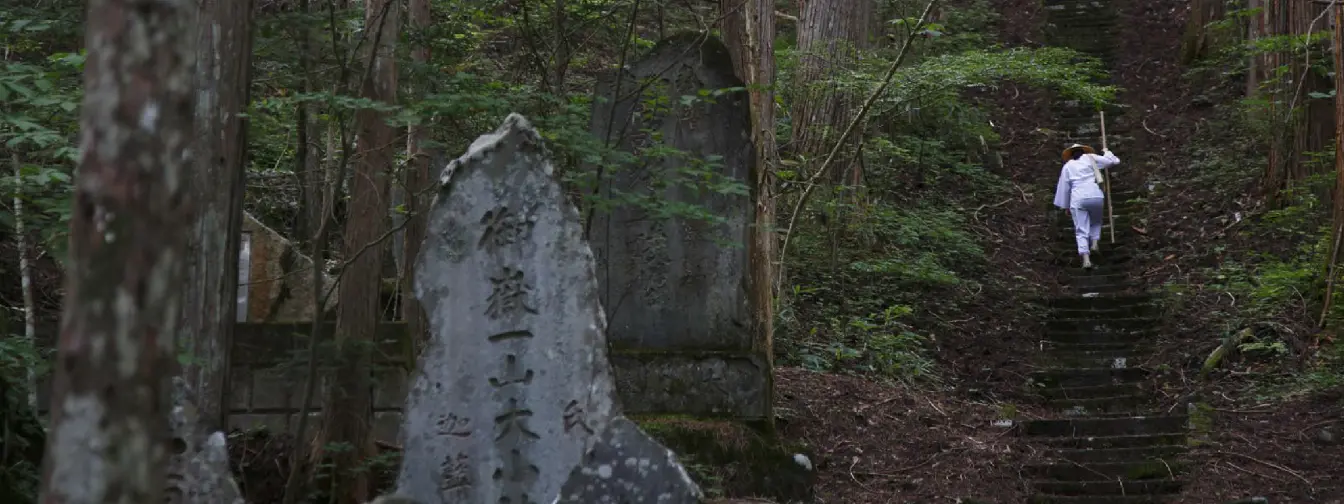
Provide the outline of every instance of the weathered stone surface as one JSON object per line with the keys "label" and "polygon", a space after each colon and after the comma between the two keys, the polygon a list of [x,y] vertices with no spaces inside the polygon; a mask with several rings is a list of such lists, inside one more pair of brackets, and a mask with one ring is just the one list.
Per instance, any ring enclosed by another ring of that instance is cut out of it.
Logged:
{"label": "weathered stone surface", "polygon": [[174,448],[170,461],[166,496],[169,504],[243,504],[241,493],[230,471],[226,440],[223,432],[215,432],[208,435],[197,434],[199,421],[196,407],[191,403],[188,385],[181,377],[173,377],[174,405],[170,413],[170,427],[174,435]]}
{"label": "weathered stone surface", "polygon": [[[645,59],[604,79],[598,87],[591,128],[635,156],[629,166],[603,166],[599,194],[606,200],[619,200],[626,194],[646,195],[653,201],[698,206],[717,220],[680,216],[664,217],[659,210],[626,204],[595,215],[590,237],[597,260],[602,302],[609,316],[608,337],[616,354],[628,351],[646,357],[641,363],[685,374],[674,382],[697,383],[726,366],[710,362],[721,352],[751,354],[753,349],[746,281],[748,260],[746,246],[753,209],[748,193],[722,193],[710,187],[688,187],[687,171],[708,171],[723,179],[748,184],[753,159],[749,107],[745,91],[726,92],[715,97],[713,91],[744,86],[734,75],[728,51],[718,39],[688,33],[661,41]],[[758,375],[738,377],[740,386],[765,393],[764,399],[739,402],[740,394],[721,394],[717,387],[696,398],[668,401],[667,396],[680,393],[633,381],[647,372],[626,369],[626,362],[617,361],[617,372],[627,377],[618,388],[627,410],[641,412],[719,414],[758,418],[766,416],[769,405],[769,368],[762,366]],[[696,365],[674,362],[661,365],[646,360],[652,350],[691,355]],[[647,93],[676,97],[659,110],[651,109]],[[685,152],[686,156],[659,156],[654,141],[655,134],[665,146]],[[714,169],[701,163],[716,159]],[[649,83],[644,94],[634,92]]]}
{"label": "weathered stone surface", "polygon": [[642,502],[665,504],[691,504],[701,502],[702,494],[682,466],[678,463],[674,453],[651,438],[630,420],[620,417],[611,422],[598,443],[586,456],[583,465],[574,469],[564,486],[558,503],[575,504],[620,504]]}
{"label": "weathered stone surface", "polygon": [[623,354],[617,352],[611,358],[618,388],[622,397],[636,397],[638,400],[622,400],[625,411],[634,414],[677,412],[691,412],[704,416],[741,416],[745,413],[767,411],[769,391],[765,385],[766,365],[760,358],[752,355],[732,356],[725,355]]}
{"label": "weathered stone surface", "polygon": [[523,117],[513,113],[496,132],[479,137],[465,154],[444,169],[441,189],[430,209],[428,232],[416,269],[416,294],[426,309],[432,336],[419,361],[406,404],[403,437],[404,455],[396,493],[422,502],[550,504],[560,495],[561,486],[619,414],[606,352],[605,321],[598,299],[591,252],[582,238],[580,218],[553,177],[553,168],[540,138]]}
{"label": "weathered stone surface", "polygon": [[[246,254],[248,270],[245,278],[240,278],[240,290],[246,289],[246,321],[257,322],[304,321],[314,319],[312,281],[312,260],[296,248],[293,243],[245,212],[242,230],[247,236],[247,249],[240,250],[240,260]],[[323,289],[329,290],[334,288],[335,278],[324,274]],[[329,296],[327,303],[328,310],[335,305],[335,296]]]}

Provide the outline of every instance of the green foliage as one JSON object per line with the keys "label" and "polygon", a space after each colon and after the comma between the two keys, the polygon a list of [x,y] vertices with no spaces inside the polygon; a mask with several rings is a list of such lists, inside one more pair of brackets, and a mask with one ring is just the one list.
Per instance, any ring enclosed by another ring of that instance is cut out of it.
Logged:
{"label": "green foliage", "polygon": [[917,333],[900,319],[911,314],[913,308],[903,305],[896,305],[865,316],[854,316],[830,319],[827,338],[790,339],[783,342],[782,356],[815,371],[844,372],[857,372],[912,382],[934,380],[933,363],[925,348],[928,337]]}
{"label": "green foliage", "polygon": [[[1053,89],[1066,97],[1098,105],[1113,99],[1116,89],[1093,83],[1102,73],[1100,61],[1066,49],[998,48],[984,35],[995,21],[992,8],[967,7],[947,10],[941,24],[927,26],[928,33],[869,113],[862,136],[859,167],[843,167],[846,182],[861,176],[861,185],[833,184],[810,202],[792,231],[793,247],[786,258],[790,295],[784,297],[779,308],[781,361],[819,369],[865,371],[901,379],[928,378],[935,375],[924,348],[928,341],[914,325],[930,308],[953,309],[981,291],[974,279],[984,275],[985,252],[974,230],[974,209],[1013,195],[1010,184],[981,165],[989,145],[999,140],[983,104],[967,98],[968,93],[998,86],[1004,81]],[[838,74],[816,85],[865,97],[879,86],[896,53],[893,47],[864,54],[854,70]],[[779,175],[787,191],[803,184],[818,160],[795,159]],[[791,87],[798,56],[795,50],[781,51],[782,94],[793,101],[804,95]],[[902,316],[892,316],[891,306],[901,306]]]}

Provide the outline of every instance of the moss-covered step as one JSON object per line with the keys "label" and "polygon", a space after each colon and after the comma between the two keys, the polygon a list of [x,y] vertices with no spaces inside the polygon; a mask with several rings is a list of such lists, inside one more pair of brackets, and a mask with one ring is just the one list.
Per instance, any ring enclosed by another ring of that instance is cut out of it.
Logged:
{"label": "moss-covered step", "polygon": [[1184,481],[1168,479],[1119,481],[1098,479],[1086,481],[1033,481],[1027,482],[1033,490],[1041,494],[1061,496],[1154,495],[1179,493],[1184,485]]}
{"label": "moss-covered step", "polygon": [[1132,414],[1149,401],[1145,395],[1137,393],[1112,396],[1079,399],[1075,398],[1068,398],[1047,400],[1045,404],[1050,409],[1061,412],[1066,416],[1093,416],[1098,414],[1117,413],[1128,413]]}
{"label": "moss-covered step", "polygon": [[693,477],[711,497],[719,498],[762,497],[781,502],[812,502],[815,470],[800,463],[810,464],[810,451],[802,444],[775,440],[746,425],[726,420],[707,420],[665,415],[652,416],[636,416],[635,419],[644,430],[676,453]]}
{"label": "moss-covered step", "polygon": [[1063,459],[1084,464],[1153,460],[1157,459],[1171,460],[1185,453],[1188,448],[1184,445],[1160,445],[1144,447],[1092,449],[1078,449],[1060,450],[1055,454]]}
{"label": "moss-covered step", "polygon": [[1083,318],[1066,319],[1060,318],[1048,319],[1045,324],[1046,331],[1110,331],[1119,330],[1128,332],[1158,327],[1163,320],[1157,317],[1110,318],[1104,319],[1087,317]]}
{"label": "moss-covered step", "polygon": [[1094,368],[1098,367],[1111,368],[1122,368],[1135,366],[1144,359],[1145,351],[1137,348],[1121,348],[1123,349],[1096,351],[1051,351],[1042,363],[1050,367],[1061,367],[1066,368],[1073,367]]}
{"label": "moss-covered step", "polygon": [[1122,307],[1138,305],[1148,305],[1154,303],[1154,298],[1147,294],[1113,296],[1102,298],[1098,297],[1060,296],[1054,296],[1038,299],[1033,302],[1051,309],[1085,309]]}
{"label": "moss-covered step", "polygon": [[1133,339],[1126,339],[1112,342],[1096,343],[1084,343],[1055,341],[1046,339],[1041,342],[1043,349],[1048,353],[1100,352],[1118,350],[1129,350],[1137,348],[1143,340],[1142,338],[1137,338]]}
{"label": "moss-covered step", "polygon": [[1110,384],[1094,386],[1070,387],[1038,387],[1036,392],[1048,402],[1053,401],[1078,400],[1090,400],[1112,398],[1121,396],[1142,394],[1144,390],[1140,383],[1128,383],[1126,384]]}
{"label": "moss-covered step", "polygon": [[1069,436],[1111,436],[1175,432],[1183,429],[1187,421],[1187,416],[1182,415],[1166,416],[1103,418],[1037,420],[1029,422],[1025,425],[1025,433],[1030,436],[1060,437]]}
{"label": "moss-covered step", "polygon": [[1149,371],[1143,368],[1131,367],[1124,368],[1062,368],[1050,369],[1032,372],[1030,376],[1033,381],[1047,388],[1064,387],[1077,387],[1126,384],[1140,382],[1147,378]]}
{"label": "moss-covered step", "polygon": [[1122,348],[1135,346],[1151,338],[1157,333],[1155,329],[1116,329],[1106,330],[1046,330],[1042,336],[1043,340],[1056,343],[1089,344],[1116,343],[1123,343]]}
{"label": "moss-covered step", "polygon": [[1052,438],[1036,440],[1041,445],[1059,449],[1090,449],[1127,448],[1172,445],[1185,445],[1187,441],[1187,434],[1183,430],[1178,432],[1136,435],[1104,436],[1094,436],[1070,438]]}
{"label": "moss-covered step", "polygon": [[1169,498],[1163,495],[1087,496],[1034,495],[1028,498],[1028,504],[1156,504],[1169,502]]}
{"label": "moss-covered step", "polygon": [[1157,479],[1177,479],[1184,471],[1186,466],[1182,461],[1174,460],[1151,459],[1139,461],[1107,463],[1079,464],[1070,462],[1029,464],[1023,467],[1023,474],[1034,479],[1044,479],[1064,481],[1083,481],[1120,478],[1126,480]]}

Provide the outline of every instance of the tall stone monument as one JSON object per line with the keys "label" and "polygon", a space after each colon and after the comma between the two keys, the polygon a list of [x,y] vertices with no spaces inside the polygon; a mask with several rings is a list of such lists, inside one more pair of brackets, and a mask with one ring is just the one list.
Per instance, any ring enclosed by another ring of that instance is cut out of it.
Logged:
{"label": "tall stone monument", "polygon": [[399,494],[423,503],[548,504],[556,503],[641,502],[676,504],[700,502],[700,491],[670,453],[621,416],[606,353],[605,320],[598,296],[591,252],[584,241],[578,215],[560,188],[540,137],[522,116],[513,113],[496,132],[477,138],[466,154],[447,165],[441,177],[442,187],[430,210],[427,237],[417,262],[415,290],[427,313],[432,337],[420,358],[406,405],[403,432],[404,457],[397,485]]}
{"label": "tall stone monument", "polygon": [[[770,415],[772,390],[768,360],[754,340],[747,287],[747,246],[753,210],[750,194],[687,186],[687,170],[711,171],[717,176],[750,187],[753,158],[749,106],[743,83],[735,77],[729,52],[717,38],[686,33],[660,42],[644,59],[607,77],[598,85],[591,127],[596,135],[633,154],[634,161],[625,166],[601,166],[599,196],[609,202],[639,194],[655,204],[695,206],[717,217],[713,220],[672,216],[649,206],[623,205],[595,214],[590,237],[597,260],[602,303],[607,312],[618,389],[628,412],[766,419]],[[682,155],[667,155],[663,146],[680,150]]]}

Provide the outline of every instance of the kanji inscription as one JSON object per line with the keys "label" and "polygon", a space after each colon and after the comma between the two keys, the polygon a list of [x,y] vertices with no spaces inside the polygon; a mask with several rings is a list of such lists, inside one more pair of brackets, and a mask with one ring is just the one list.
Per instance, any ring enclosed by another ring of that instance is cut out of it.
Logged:
{"label": "kanji inscription", "polygon": [[471,467],[468,456],[462,452],[455,455],[450,455],[444,459],[440,466],[440,491],[445,494],[472,487],[471,474]]}
{"label": "kanji inscription", "polygon": [[534,291],[532,284],[527,281],[522,270],[505,266],[499,275],[489,277],[492,288],[492,292],[487,301],[486,315],[492,319],[496,319],[523,312],[535,314],[537,311],[530,298]]}
{"label": "kanji inscription", "polygon": [[479,222],[483,227],[478,247],[494,252],[502,248],[521,242],[529,236],[535,226],[537,219],[535,213],[536,203],[526,207],[520,212],[511,209],[505,205],[501,205],[484,213]]}

